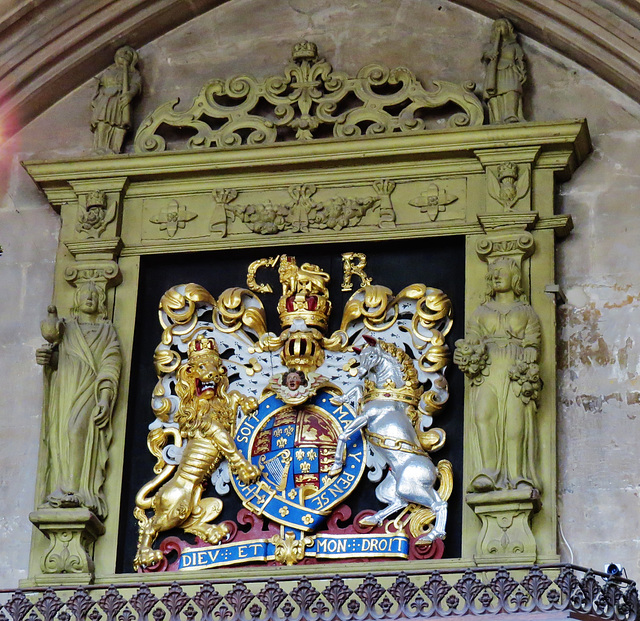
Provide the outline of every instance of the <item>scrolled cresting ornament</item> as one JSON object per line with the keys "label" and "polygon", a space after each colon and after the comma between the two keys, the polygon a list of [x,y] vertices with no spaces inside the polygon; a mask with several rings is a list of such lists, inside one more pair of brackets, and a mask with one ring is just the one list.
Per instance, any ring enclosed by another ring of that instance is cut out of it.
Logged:
{"label": "scrolled cresting ornament", "polygon": [[[432,81],[433,90],[426,90],[411,71],[403,67],[392,69],[373,63],[362,68],[354,78],[334,69],[327,61],[319,57],[315,43],[304,41],[294,45],[291,60],[281,76],[275,75],[259,81],[250,76],[239,76],[226,80],[215,79],[206,84],[188,109],[182,112],[176,109],[181,100],[177,99],[164,103],[144,120],[136,135],[135,150],[140,153],[165,151],[168,143],[159,132],[162,125],[194,131],[187,143],[187,148],[231,148],[244,144],[253,145],[268,144],[293,138],[302,141],[325,136],[322,131],[325,126],[335,138],[389,134],[427,129],[426,123],[421,117],[421,111],[435,109],[451,103],[462,109],[447,118],[449,128],[483,124],[484,114],[481,103],[473,93],[476,84],[469,82],[459,85],[444,81]],[[263,117],[259,111],[261,104],[270,105],[270,111]],[[209,124],[207,119],[214,119],[216,123]]]}

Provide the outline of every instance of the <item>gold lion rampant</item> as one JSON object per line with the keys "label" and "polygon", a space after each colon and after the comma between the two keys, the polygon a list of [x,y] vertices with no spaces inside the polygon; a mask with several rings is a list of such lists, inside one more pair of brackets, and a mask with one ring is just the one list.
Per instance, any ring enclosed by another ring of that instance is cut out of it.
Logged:
{"label": "gold lion rampant", "polygon": [[[138,491],[134,515],[139,523],[139,541],[134,563],[134,569],[154,565],[163,559],[162,551],[151,549],[159,533],[178,526],[211,544],[216,544],[227,535],[229,529],[223,524],[215,525],[211,523],[220,514],[223,504],[219,498],[202,498],[204,482],[226,457],[231,468],[244,483],[251,483],[260,476],[260,470],[245,459],[236,447],[233,436],[237,407],[247,414],[257,409],[257,401],[234,391],[228,392],[229,381],[214,340],[201,335],[189,343],[187,361],[181,365],[176,374],[176,391],[180,401],[174,420],[180,428],[155,429],[150,432],[148,439],[149,448],[158,461],[154,470],[158,475]],[[171,434],[179,447],[186,440],[179,466],[167,464],[162,456],[162,449]],[[148,510],[154,511],[150,518],[147,514]]]}

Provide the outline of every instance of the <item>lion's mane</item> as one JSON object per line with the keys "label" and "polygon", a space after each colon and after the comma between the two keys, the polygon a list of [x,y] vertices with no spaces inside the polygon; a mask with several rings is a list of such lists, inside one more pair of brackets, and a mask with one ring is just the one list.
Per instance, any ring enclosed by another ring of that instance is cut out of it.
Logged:
{"label": "lion's mane", "polygon": [[227,393],[229,382],[225,371],[216,383],[215,396],[207,398],[197,395],[196,384],[197,375],[192,364],[187,361],[178,370],[176,374],[176,392],[180,400],[174,420],[179,426],[182,436],[189,438],[199,435],[205,437],[209,436],[213,422],[224,427],[227,431],[231,431],[234,421],[234,414],[231,409],[229,397]]}

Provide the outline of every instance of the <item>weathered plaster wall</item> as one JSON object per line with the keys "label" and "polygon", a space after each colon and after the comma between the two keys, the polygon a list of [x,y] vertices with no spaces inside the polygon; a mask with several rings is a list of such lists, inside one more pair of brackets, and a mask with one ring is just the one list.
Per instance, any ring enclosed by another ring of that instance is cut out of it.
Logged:
{"label": "weathered plaster wall", "polygon": [[[640,249],[636,241],[635,197],[640,174],[634,146],[640,135],[640,105],[552,51],[524,39],[531,75],[527,113],[532,121],[587,116],[596,150],[558,197],[560,210],[574,215],[576,230],[559,247],[559,278],[570,300],[560,311],[559,463],[561,524],[569,546],[561,550],[564,559],[597,568],[610,561],[624,563],[631,577],[640,578],[640,422],[640,383],[637,376],[640,334]],[[334,67],[352,72],[372,60],[410,67],[425,83],[431,78],[481,81],[480,51],[489,34],[490,20],[460,7],[431,0],[357,0],[347,3],[334,0],[234,0],[145,46],[140,53],[146,93],[136,112],[137,122],[163,101],[179,96],[186,106],[205,80],[247,72],[259,76],[279,72],[287,60],[292,44],[302,38],[312,39]],[[2,149],[1,165],[0,241],[5,253],[0,259],[0,349],[0,411],[3,432],[0,436],[0,494],[4,509],[0,518],[0,586],[13,586],[26,575],[30,530],[27,516],[32,507],[40,421],[41,371],[34,362],[34,350],[41,342],[38,329],[52,295],[52,276],[59,221],[22,169],[18,161],[82,155],[90,150],[89,105],[94,85],[87,83],[39,117]]]}

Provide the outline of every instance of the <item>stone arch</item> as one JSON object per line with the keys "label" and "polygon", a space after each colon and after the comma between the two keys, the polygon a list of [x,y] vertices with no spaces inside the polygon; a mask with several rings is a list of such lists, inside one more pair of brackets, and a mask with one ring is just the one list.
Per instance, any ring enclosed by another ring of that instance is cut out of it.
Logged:
{"label": "stone arch", "polygon": [[[23,2],[0,17],[0,56],[3,60],[0,72],[0,123],[2,137],[8,138],[57,101],[110,64],[115,50],[125,43],[139,47],[199,15],[223,4],[229,0],[163,0],[151,3],[141,0],[117,0],[96,9],[94,0],[42,0],[38,2]],[[640,102],[640,10],[623,1],[614,4],[605,0],[449,0],[490,17],[504,16],[510,18],[520,32],[556,50],[590,70]]]}

